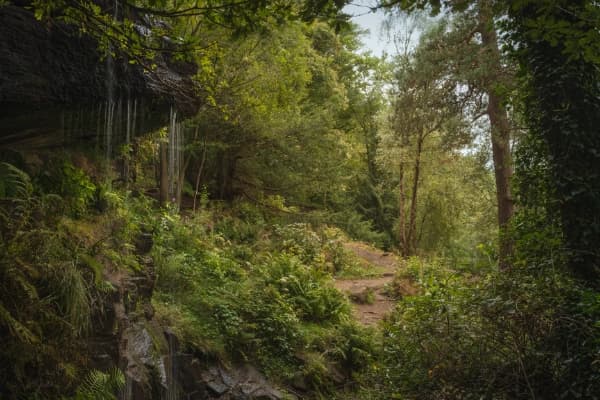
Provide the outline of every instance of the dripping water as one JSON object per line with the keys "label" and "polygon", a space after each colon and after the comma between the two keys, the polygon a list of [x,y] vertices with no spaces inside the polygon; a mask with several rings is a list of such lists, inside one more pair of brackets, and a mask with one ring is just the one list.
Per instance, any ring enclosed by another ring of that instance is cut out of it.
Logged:
{"label": "dripping water", "polygon": [[135,134],[136,121],[137,105],[137,101],[135,98],[133,101],[128,97],[126,104],[125,138],[125,144],[123,156],[123,164],[122,177],[126,185],[129,183],[130,175],[130,164],[131,142]]}
{"label": "dripping water", "polygon": [[169,196],[172,200],[174,194],[175,172],[175,139],[176,119],[177,115],[175,110],[171,107],[170,111],[170,115],[168,131],[168,148],[169,152],[168,163],[168,183],[169,181],[168,190]]}
{"label": "dripping water", "polygon": [[[112,140],[114,125],[114,117],[115,105],[114,94],[115,76],[113,54],[113,48],[112,43],[109,43],[107,51],[106,64],[106,81],[107,97],[105,115],[104,131],[105,143],[105,157],[108,165],[110,161],[112,153]],[[117,20],[118,14],[118,0],[115,0],[113,14],[113,20]]]}
{"label": "dripping water", "polygon": [[103,128],[102,123],[103,123],[102,116],[103,105],[101,102],[98,106],[97,116],[96,127],[96,151],[99,155],[100,138],[102,137],[103,132]]}
{"label": "dripping water", "polygon": [[[125,144],[129,145],[136,134],[137,108],[137,99],[132,100],[128,98],[126,105],[126,110],[125,133]],[[116,119],[119,119],[118,115]]]}
{"label": "dripping water", "polygon": [[63,145],[66,141],[66,136],[65,117],[65,111],[63,110],[61,110],[60,121],[60,129],[61,137],[63,141]]}
{"label": "dripping water", "polygon": [[132,119],[132,107],[131,102],[128,98],[127,103],[127,107],[126,132],[126,136],[125,141],[126,145],[129,145],[131,137]]}
{"label": "dripping water", "polygon": [[168,353],[169,367],[166,375],[167,381],[167,387],[166,396],[165,400],[178,400],[177,381],[177,363],[176,350],[174,342],[173,335],[168,335],[168,347],[169,355]]}
{"label": "dripping water", "polygon": [[112,141],[114,125],[114,119],[115,103],[110,97],[106,104],[104,129],[105,145],[105,157],[107,161],[110,161],[112,154]]}
{"label": "dripping water", "polygon": [[183,127],[181,123],[177,121],[177,112],[171,106],[170,115],[170,120],[168,130],[168,147],[169,151],[168,158],[168,175],[169,187],[168,185],[169,196],[172,200],[173,203],[176,203],[179,189],[179,177],[181,172],[183,161],[183,150],[184,146],[183,139]]}
{"label": "dripping water", "polygon": [[118,395],[119,400],[130,400],[132,399],[133,389],[133,382],[131,377],[127,374],[125,374],[125,384],[119,393],[119,397]]}
{"label": "dripping water", "polygon": [[134,99],[133,108],[133,112],[131,132],[132,138],[134,138],[136,133],[136,129],[137,111],[137,99]]}

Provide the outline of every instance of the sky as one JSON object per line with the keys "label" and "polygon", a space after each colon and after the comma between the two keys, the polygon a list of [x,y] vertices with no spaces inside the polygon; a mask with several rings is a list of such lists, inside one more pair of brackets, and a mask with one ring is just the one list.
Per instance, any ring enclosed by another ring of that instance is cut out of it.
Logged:
{"label": "sky", "polygon": [[395,51],[393,43],[389,40],[387,35],[382,29],[382,24],[385,19],[384,11],[379,10],[375,12],[371,12],[371,8],[378,2],[375,0],[354,0],[342,10],[352,16],[352,21],[357,24],[363,29],[369,30],[369,33],[362,36],[361,40],[363,43],[364,50],[370,50],[373,55],[380,56],[385,52],[392,55]]}

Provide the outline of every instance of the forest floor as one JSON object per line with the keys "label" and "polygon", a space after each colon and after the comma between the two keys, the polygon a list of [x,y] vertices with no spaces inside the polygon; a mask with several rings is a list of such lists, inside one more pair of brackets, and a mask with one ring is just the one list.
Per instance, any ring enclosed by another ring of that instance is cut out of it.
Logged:
{"label": "forest floor", "polygon": [[356,320],[366,325],[373,325],[385,318],[392,310],[396,302],[396,295],[413,295],[417,293],[417,289],[406,279],[395,281],[396,273],[401,266],[396,255],[375,248],[361,242],[349,242],[344,244],[345,248],[355,254],[361,262],[363,268],[373,273],[371,276],[362,278],[336,278],[334,287],[347,294],[352,303],[353,311]]}

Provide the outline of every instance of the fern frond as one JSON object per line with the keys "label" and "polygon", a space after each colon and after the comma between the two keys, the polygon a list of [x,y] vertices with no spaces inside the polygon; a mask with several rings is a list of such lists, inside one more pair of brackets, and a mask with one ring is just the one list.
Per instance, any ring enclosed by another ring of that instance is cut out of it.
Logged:
{"label": "fern frond", "polygon": [[81,272],[77,267],[74,262],[63,262],[55,268],[52,283],[52,291],[58,302],[61,309],[65,311],[65,316],[79,334],[84,331],[89,327],[91,315],[89,293],[86,282]]}
{"label": "fern frond", "polygon": [[21,341],[27,343],[35,343],[39,342],[39,338],[19,321],[13,317],[11,313],[0,303],[0,324],[4,324],[8,328],[12,335],[16,337]]}
{"label": "fern frond", "polygon": [[17,285],[30,301],[38,300],[38,293],[36,288],[27,278],[22,272],[13,267],[8,269],[7,277],[11,280]]}
{"label": "fern frond", "polygon": [[[33,192],[33,186],[30,178],[28,174],[11,164],[4,162],[0,164],[3,170],[2,179],[4,182],[6,198],[13,200],[26,200],[30,198]],[[7,194],[13,192],[11,196]]]}
{"label": "fern frond", "polygon": [[119,369],[113,368],[107,372],[103,372],[98,370],[93,370],[85,377],[76,393],[75,400],[115,400],[117,394],[125,384],[125,376]]}
{"label": "fern frond", "polygon": [[9,216],[8,212],[1,207],[0,208],[0,222],[2,225],[6,225],[8,223],[9,217]]}

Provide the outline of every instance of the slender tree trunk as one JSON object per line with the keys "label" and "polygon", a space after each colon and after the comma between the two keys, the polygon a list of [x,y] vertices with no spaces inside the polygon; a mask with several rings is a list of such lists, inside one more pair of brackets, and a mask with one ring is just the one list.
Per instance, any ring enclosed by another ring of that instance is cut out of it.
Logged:
{"label": "slender tree trunk", "polygon": [[195,212],[196,210],[197,198],[199,191],[200,180],[203,170],[204,165],[206,158],[207,149],[206,140],[206,136],[204,139],[203,146],[203,150],[201,162],[199,167],[198,172],[196,177],[195,186],[193,201],[193,211]]}
{"label": "slender tree trunk", "polygon": [[417,150],[414,165],[414,172],[412,188],[409,222],[408,236],[407,240],[408,248],[408,255],[414,255],[416,251],[416,222],[418,190],[421,168],[421,156],[424,138],[421,134],[417,141]]}
{"label": "slender tree trunk", "polygon": [[511,193],[512,163],[510,151],[510,129],[508,123],[506,112],[500,102],[499,96],[489,93],[489,99],[488,112],[492,129],[491,135],[492,141],[492,148],[496,186],[496,191],[498,207],[498,220],[500,235],[499,264],[501,269],[505,269],[509,266],[508,261],[512,254],[512,242],[507,232],[508,224],[514,212],[514,205]]}
{"label": "slender tree trunk", "polygon": [[408,251],[406,229],[406,201],[405,197],[404,176],[404,163],[402,160],[400,164],[399,185],[399,221],[398,225],[399,233],[398,231],[400,247],[400,252],[402,256],[409,256]]}
{"label": "slender tree trunk", "polygon": [[[489,79],[488,85],[485,89],[488,97],[488,104],[487,111],[491,128],[491,140],[496,188],[500,242],[499,251],[499,265],[502,270],[509,267],[508,261],[512,254],[512,243],[507,233],[508,224],[514,212],[514,205],[511,190],[511,180],[513,172],[510,148],[510,134],[511,129],[506,110],[503,104],[503,98],[498,92],[497,88],[492,85],[493,79]],[[483,1],[479,16],[480,20],[482,41],[487,57],[491,57],[491,64],[496,68],[498,74],[501,70],[501,61],[497,37],[493,24],[491,10],[487,2]]]}

